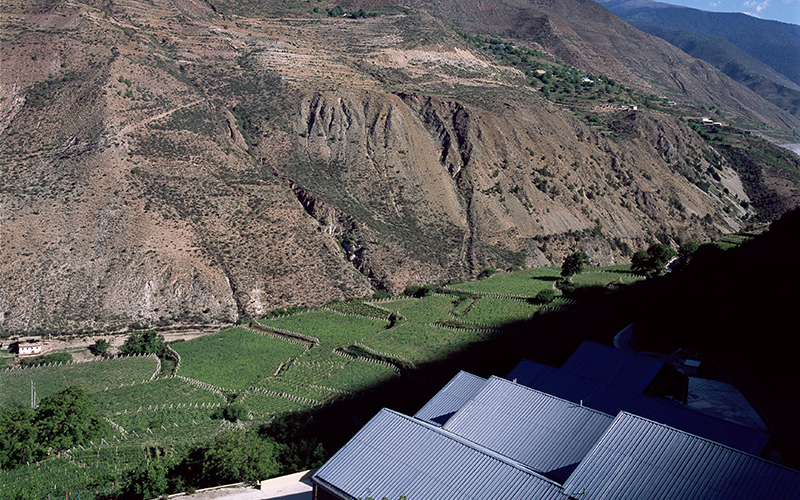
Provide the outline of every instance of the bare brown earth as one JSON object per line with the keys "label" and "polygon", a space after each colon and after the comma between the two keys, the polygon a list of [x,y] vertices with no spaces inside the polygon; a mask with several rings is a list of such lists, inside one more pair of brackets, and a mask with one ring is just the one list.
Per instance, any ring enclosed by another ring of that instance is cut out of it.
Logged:
{"label": "bare brown earth", "polygon": [[[312,17],[305,6],[285,13],[276,2],[259,9],[185,1],[62,2],[11,0],[0,7],[0,332],[103,332],[153,326],[217,324],[295,304],[318,305],[333,299],[371,294],[377,287],[396,293],[411,283],[426,283],[472,275],[485,267],[559,265],[567,251],[583,249],[595,264],[624,263],[623,244],[636,249],[665,234],[672,243],[738,230],[758,216],[737,173],[693,131],[668,111],[590,107],[582,111],[601,115],[603,126],[591,125],[577,111],[545,101],[514,68],[500,66],[472,49],[442,21],[422,10],[363,19]],[[794,206],[798,193],[791,181],[770,176],[775,207]],[[621,61],[609,56],[606,67],[625,83],[653,87]],[[758,118],[761,108],[716,95],[720,103]],[[722,178],[706,194],[692,182],[706,181],[712,162]],[[553,35],[551,47],[542,39],[530,41],[552,53],[570,37]]]}

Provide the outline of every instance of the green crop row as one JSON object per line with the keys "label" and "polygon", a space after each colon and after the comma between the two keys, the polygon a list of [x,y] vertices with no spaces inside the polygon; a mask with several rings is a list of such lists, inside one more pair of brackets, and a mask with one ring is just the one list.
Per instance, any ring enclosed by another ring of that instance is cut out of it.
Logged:
{"label": "green crop row", "polygon": [[80,490],[83,500],[91,500],[102,497],[107,491],[111,491],[113,486],[113,479],[121,468],[107,461],[105,456],[96,457],[92,460],[77,460],[71,457],[56,457],[37,463],[33,463],[28,466],[10,470],[0,470],[0,493],[8,493],[10,498],[14,498],[15,491],[20,498],[65,498],[67,494],[73,495]]}
{"label": "green crop row", "polygon": [[212,417],[218,412],[218,408],[195,409],[191,408],[176,408],[160,410],[145,410],[115,415],[111,420],[126,430],[125,437],[122,441],[131,443],[152,442],[162,445],[169,443],[181,443],[214,435],[218,432],[223,421]]}
{"label": "green crop row", "polygon": [[188,383],[178,378],[170,378],[168,379],[159,379],[148,383],[112,389],[95,394],[96,398],[107,411],[121,412],[125,410],[134,411],[140,408],[145,408],[163,404],[206,405],[224,402],[224,398],[217,394]]}
{"label": "green crop row", "polygon": [[572,280],[575,285],[582,286],[605,286],[613,283],[622,284],[629,284],[646,279],[645,277],[631,273],[628,265],[624,268],[616,270],[603,268],[602,270],[588,270],[578,275],[574,276]]}
{"label": "green crop row", "polygon": [[344,358],[339,357],[331,362],[296,362],[289,365],[285,371],[281,372],[280,377],[286,380],[290,380],[297,384],[313,385],[321,382],[344,368],[347,362]]}
{"label": "green crop row", "polygon": [[336,394],[332,390],[306,383],[302,380],[297,380],[280,376],[265,380],[260,383],[259,388],[264,390],[271,391],[281,394],[286,394],[307,400],[311,400],[317,402],[323,402],[334,398]]}
{"label": "green crop row", "polygon": [[319,338],[323,347],[331,348],[352,343],[373,335],[387,327],[388,322],[386,321],[355,316],[345,316],[331,311],[321,310],[316,310],[281,318],[258,320],[264,325],[300,333]]}
{"label": "green crop row", "polygon": [[484,297],[477,300],[471,308],[462,316],[457,316],[458,320],[462,320],[469,323],[474,323],[484,325],[501,325],[507,323],[529,319],[541,306],[524,301],[516,300],[503,299],[491,297]]}
{"label": "green crop row", "polygon": [[422,324],[431,323],[437,321],[450,319],[448,314],[454,307],[454,303],[458,300],[455,296],[435,295],[430,295],[422,298],[407,298],[381,303],[382,307],[394,311],[398,311],[406,320]]}
{"label": "green crop row", "polygon": [[343,301],[337,301],[327,304],[325,307],[348,314],[350,314],[372,318],[385,318],[389,315],[386,311],[363,302],[355,301],[347,302]]}
{"label": "green crop row", "polygon": [[409,359],[415,364],[419,364],[444,358],[450,353],[459,349],[470,343],[487,338],[488,334],[478,331],[466,331],[459,329],[438,328],[422,324],[406,322],[362,342],[366,347],[382,352],[388,352]]}
{"label": "green crop row", "polygon": [[445,289],[456,290],[463,290],[476,293],[506,295],[520,297],[534,297],[543,289],[552,288],[553,283],[561,278],[560,273],[560,268],[534,268],[517,271],[512,273],[500,272],[482,280],[448,285]]}
{"label": "green crop row", "polygon": [[96,394],[109,390],[149,381],[156,369],[158,363],[155,358],[145,356],[118,358],[85,363],[75,363],[58,366],[51,365],[26,369],[18,369],[0,372],[0,407],[6,407],[13,404],[30,404],[32,382],[35,389],[37,401],[71,385],[80,385],[88,392]]}
{"label": "green crop row", "polygon": [[255,418],[263,419],[274,415],[303,410],[308,408],[312,405],[291,400],[291,399],[263,394],[252,391],[247,391],[241,399],[241,402],[247,406]]}
{"label": "green crop row", "polygon": [[392,368],[372,363],[357,361],[350,361],[343,370],[333,374],[326,380],[320,384],[337,390],[349,392],[355,392],[369,388],[397,377],[397,373]]}
{"label": "green crop row", "polygon": [[307,349],[303,346],[237,327],[224,330],[218,333],[183,342],[171,344],[181,357],[180,375],[205,382],[217,387],[230,390],[238,390],[246,388],[273,374],[281,364],[300,355]]}
{"label": "green crop row", "polygon": [[[317,400],[326,401],[339,394],[353,392],[368,388],[396,377],[396,372],[391,367],[362,361],[353,361],[338,356],[339,363],[295,363],[277,377],[268,379],[257,387]],[[309,386],[311,391],[306,390]]]}

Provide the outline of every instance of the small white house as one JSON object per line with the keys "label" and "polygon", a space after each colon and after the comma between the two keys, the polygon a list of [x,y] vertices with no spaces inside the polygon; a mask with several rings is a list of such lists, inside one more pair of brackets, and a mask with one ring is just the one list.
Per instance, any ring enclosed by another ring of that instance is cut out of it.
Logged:
{"label": "small white house", "polygon": [[21,338],[18,344],[18,355],[23,356],[41,354],[42,350],[42,341],[40,337]]}

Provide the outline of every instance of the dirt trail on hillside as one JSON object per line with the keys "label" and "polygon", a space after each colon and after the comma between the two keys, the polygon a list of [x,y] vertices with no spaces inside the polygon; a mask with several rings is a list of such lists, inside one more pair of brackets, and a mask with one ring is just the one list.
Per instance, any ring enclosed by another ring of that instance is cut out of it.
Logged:
{"label": "dirt trail on hillside", "polygon": [[135,129],[148,124],[154,121],[168,116],[182,109],[198,104],[207,100],[206,98],[202,98],[167,111],[130,125],[123,127],[117,134],[117,138],[120,138]]}

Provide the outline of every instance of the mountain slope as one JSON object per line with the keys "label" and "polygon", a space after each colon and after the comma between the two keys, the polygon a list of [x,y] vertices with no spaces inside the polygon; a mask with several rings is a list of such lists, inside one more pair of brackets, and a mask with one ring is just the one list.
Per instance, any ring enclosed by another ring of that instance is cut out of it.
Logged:
{"label": "mountain slope", "polygon": [[[468,32],[489,33],[511,32],[520,39],[535,42],[561,59],[587,71],[606,74],[614,78],[681,102],[694,102],[709,106],[716,106],[779,129],[796,134],[800,131],[800,120],[730,79],[705,62],[695,59],[660,39],[640,32],[592,0],[509,0],[487,3],[476,1],[432,0],[416,2],[416,6],[426,9],[436,16]],[[360,5],[357,0],[351,4]]]}
{"label": "mountain slope", "polygon": [[708,12],[660,3],[623,0],[605,0],[599,2],[641,30],[661,38],[690,54],[709,63],[771,102],[797,116],[800,97],[800,64],[797,55],[800,51],[800,26],[758,19],[742,14],[728,14]]}
{"label": "mountain slope", "polygon": [[797,117],[800,117],[800,87],[762,62],[745,53],[723,38],[693,33],[686,31],[678,31],[651,25],[636,25],[640,29],[663,39],[687,53],[714,66],[736,81],[746,86],[762,97]]}
{"label": "mountain slope", "polygon": [[800,86],[800,63],[797,58],[800,48],[800,26],[776,21],[765,20],[738,13],[717,13],[660,3],[623,0],[599,0],[600,3],[627,21],[637,26],[657,26],[679,31],[685,31],[724,38],[740,49],[768,65]]}
{"label": "mountain slope", "polygon": [[[598,263],[626,262],[630,251],[657,239],[674,243],[690,238],[705,239],[781,213],[798,202],[797,159],[784,158],[753,136],[739,159],[715,148],[664,105],[632,111],[633,94],[607,82],[608,99],[563,105],[546,99],[521,70],[501,64],[424,10],[353,19],[269,5],[287,17],[241,16],[254,7],[236,3],[238,15],[228,12],[230,5],[193,2],[38,3],[21,1],[3,3],[0,81],[0,327],[4,333],[102,331],[153,326],[162,328],[234,321],[279,307],[371,294],[377,288],[396,293],[411,283],[429,283],[477,273],[484,268],[557,264],[577,247]],[[550,20],[551,30],[565,54],[599,67],[606,60],[610,70],[652,90],[644,79],[583,39],[560,35],[571,31],[560,21]],[[781,166],[750,165],[750,151],[769,152]],[[708,95],[730,110],[743,103],[708,89]],[[549,54],[542,57],[549,64],[562,64]]]}

